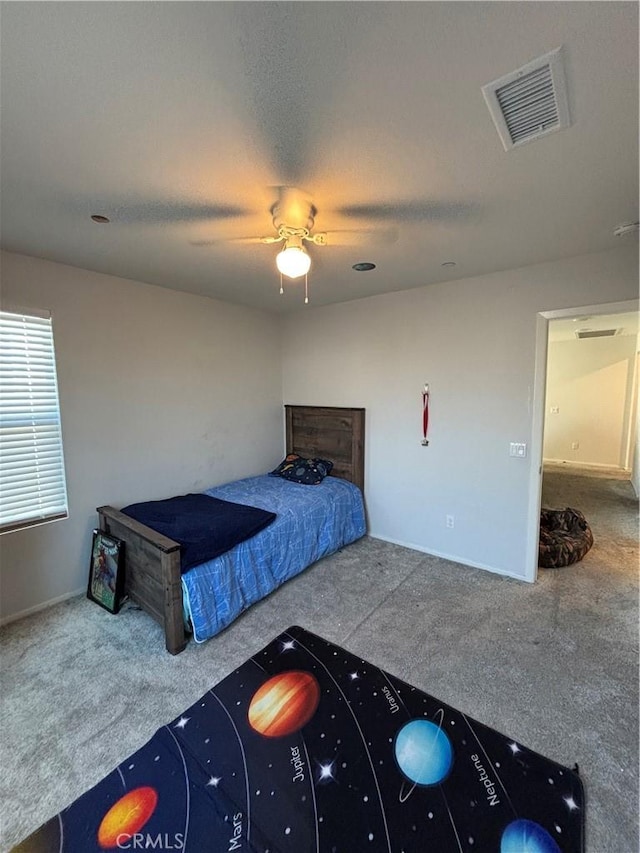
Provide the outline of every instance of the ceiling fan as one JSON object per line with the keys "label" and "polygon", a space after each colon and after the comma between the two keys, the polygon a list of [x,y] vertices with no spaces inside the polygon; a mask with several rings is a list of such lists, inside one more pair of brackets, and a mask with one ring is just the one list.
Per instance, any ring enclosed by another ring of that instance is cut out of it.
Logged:
{"label": "ceiling fan", "polygon": [[[348,205],[338,209],[337,213],[341,216],[380,223],[390,223],[390,227],[362,228],[348,230],[314,231],[317,210],[310,194],[293,186],[279,186],[277,199],[270,209],[275,235],[191,241],[194,246],[213,246],[225,243],[256,244],[285,244],[276,257],[276,265],[281,277],[280,293],[283,293],[282,276],[292,279],[305,277],[305,302],[308,302],[306,277],[312,262],[305,246],[353,246],[389,244],[397,241],[399,236],[398,225],[409,226],[427,221],[439,224],[461,221],[473,216],[478,207],[472,202],[425,200],[420,199]],[[361,269],[369,269],[371,265],[362,265]]]}
{"label": "ceiling fan", "polygon": [[278,199],[270,209],[275,235],[234,238],[226,240],[214,240],[194,241],[192,245],[205,246],[215,245],[224,242],[234,242],[246,244],[270,244],[283,243],[284,247],[276,257],[276,266],[281,274],[293,279],[306,275],[310,269],[311,259],[305,247],[305,243],[321,246],[335,246],[358,245],[374,241],[389,242],[397,239],[397,232],[393,229],[370,229],[325,231],[313,232],[317,210],[309,194],[296,187],[278,187]]}

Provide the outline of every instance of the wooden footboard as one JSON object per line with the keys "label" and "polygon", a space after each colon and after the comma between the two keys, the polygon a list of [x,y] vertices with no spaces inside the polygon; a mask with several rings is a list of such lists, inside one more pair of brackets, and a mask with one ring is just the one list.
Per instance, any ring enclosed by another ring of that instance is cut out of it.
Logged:
{"label": "wooden footboard", "polygon": [[125,542],[125,592],[131,601],[137,604],[164,627],[166,649],[175,656],[186,647],[186,635],[184,630],[180,562],[180,544],[127,516],[110,506],[104,506],[97,509],[100,529]]}

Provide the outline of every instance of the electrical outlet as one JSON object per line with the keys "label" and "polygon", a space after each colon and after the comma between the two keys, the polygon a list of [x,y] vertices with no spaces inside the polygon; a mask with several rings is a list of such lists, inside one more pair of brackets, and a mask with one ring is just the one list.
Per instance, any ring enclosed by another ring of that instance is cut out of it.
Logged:
{"label": "electrical outlet", "polygon": [[450,529],[454,529],[454,516],[452,515],[446,515],[446,527]]}
{"label": "electrical outlet", "polygon": [[510,444],[509,455],[512,457],[517,457],[522,458],[526,457],[527,446],[526,443],[520,442],[511,442]]}
{"label": "electrical outlet", "polygon": [[551,406],[550,411],[551,414],[558,414],[559,412],[559,407],[557,406]]}
{"label": "electrical outlet", "polygon": [[572,450],[576,450],[579,449],[579,443],[578,441],[574,441],[573,443],[572,441],[571,448]]}

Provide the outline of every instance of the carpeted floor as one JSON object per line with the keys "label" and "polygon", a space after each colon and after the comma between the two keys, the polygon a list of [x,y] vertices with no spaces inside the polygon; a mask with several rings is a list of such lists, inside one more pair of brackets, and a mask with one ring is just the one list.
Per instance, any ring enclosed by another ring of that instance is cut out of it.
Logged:
{"label": "carpeted floor", "polygon": [[2,628],[2,706],[0,746],[1,849],[6,850],[82,793],[209,688],[290,624],[299,624],[343,646],[544,755],[570,766],[578,762],[587,790],[587,848],[590,853],[637,853],[638,844],[638,505],[628,482],[554,472],[544,476],[543,502],[548,506],[576,506],[584,511],[594,531],[595,546],[582,562],[561,570],[541,570],[537,585],[529,585],[368,538],[319,563],[252,609],[217,638],[174,657],[165,654],[160,630],[147,616],[129,608],[114,617],[81,597]]}

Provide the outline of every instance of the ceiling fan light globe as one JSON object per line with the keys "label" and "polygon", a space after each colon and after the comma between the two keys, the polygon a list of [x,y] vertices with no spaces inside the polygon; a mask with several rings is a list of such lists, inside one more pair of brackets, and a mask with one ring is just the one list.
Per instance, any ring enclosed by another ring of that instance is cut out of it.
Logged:
{"label": "ceiling fan light globe", "polygon": [[276,260],[276,264],[279,271],[286,276],[293,279],[298,278],[308,273],[311,263],[311,259],[305,250],[300,247],[288,247],[277,255]]}

